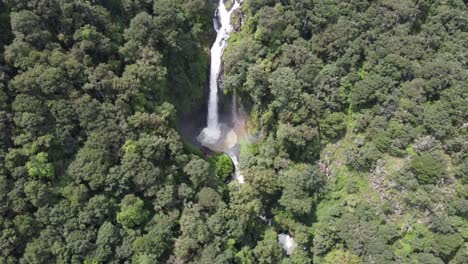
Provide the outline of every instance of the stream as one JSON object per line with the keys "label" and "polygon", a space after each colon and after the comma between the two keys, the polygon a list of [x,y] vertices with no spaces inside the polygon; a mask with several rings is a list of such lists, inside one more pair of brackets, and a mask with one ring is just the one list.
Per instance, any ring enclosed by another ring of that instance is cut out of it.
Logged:
{"label": "stream", "polygon": [[[235,90],[232,94],[231,113],[231,121],[230,125],[220,122],[218,106],[219,97],[218,93],[219,87],[219,77],[222,67],[222,55],[228,43],[229,36],[233,29],[231,22],[231,14],[240,7],[242,0],[232,0],[233,4],[229,11],[227,10],[223,0],[219,0],[218,7],[215,13],[214,19],[214,27],[217,33],[216,38],[211,48],[211,61],[209,81],[209,95],[207,117],[207,125],[196,138],[202,145],[216,152],[224,152],[231,158],[234,168],[233,180],[240,184],[244,184],[244,178],[240,172],[239,165],[240,147],[239,140],[247,138],[246,125],[247,116],[244,114],[240,116],[237,104]],[[287,255],[291,255],[296,245],[293,238],[288,234],[278,234],[278,242],[283,248]],[[263,216],[258,216],[263,220],[267,222],[272,221]]]}

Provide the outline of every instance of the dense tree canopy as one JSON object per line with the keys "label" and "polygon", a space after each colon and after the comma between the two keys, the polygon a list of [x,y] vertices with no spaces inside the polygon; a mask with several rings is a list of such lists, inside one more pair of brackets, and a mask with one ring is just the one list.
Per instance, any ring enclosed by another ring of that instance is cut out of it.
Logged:
{"label": "dense tree canopy", "polygon": [[[220,94],[235,94],[238,101],[249,109],[249,140],[241,144],[240,167],[245,184],[230,182],[235,167],[227,155],[207,154],[194,150],[180,134],[176,123],[204,99],[213,29],[214,0],[2,0],[0,6],[0,263],[263,263],[267,264],[350,263],[462,263],[468,262],[467,158],[468,8],[464,0],[434,1],[245,0],[231,18],[234,29],[224,54]],[[290,234],[297,246],[289,256],[278,242],[278,233]]]}
{"label": "dense tree canopy", "polygon": [[[242,149],[241,164],[247,182],[258,190],[266,215],[272,219],[277,232],[288,231],[305,250],[290,256],[286,263],[297,261],[299,253],[315,263],[450,263],[462,263],[465,259],[466,236],[461,230],[466,227],[466,182],[461,174],[466,173],[466,122],[468,110],[466,102],[468,74],[466,62],[468,37],[467,8],[463,1],[265,1],[251,0],[242,5],[246,19],[241,31],[234,33],[225,54],[225,71],[222,86],[229,91],[235,90],[241,100],[252,107],[249,123],[258,134],[259,141]],[[446,225],[454,230],[444,234],[432,229],[434,215],[460,222]]]}

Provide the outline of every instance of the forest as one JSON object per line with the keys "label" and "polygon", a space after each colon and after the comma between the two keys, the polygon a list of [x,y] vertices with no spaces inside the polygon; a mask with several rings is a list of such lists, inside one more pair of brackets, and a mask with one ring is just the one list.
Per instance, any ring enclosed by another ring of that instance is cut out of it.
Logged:
{"label": "forest", "polygon": [[[246,182],[241,184],[231,180],[235,169],[227,154],[206,153],[181,135],[180,120],[206,101],[210,48],[214,38],[213,17],[219,1],[211,0],[0,0],[0,264],[74,263],[85,264],[121,263],[280,264],[441,263],[468,264],[468,2],[460,0],[244,0],[231,19],[233,30],[224,53],[220,87],[222,96],[232,96],[248,109],[248,132],[254,140],[240,142],[239,168]],[[278,242],[278,234],[289,234],[296,246],[290,255]]]}

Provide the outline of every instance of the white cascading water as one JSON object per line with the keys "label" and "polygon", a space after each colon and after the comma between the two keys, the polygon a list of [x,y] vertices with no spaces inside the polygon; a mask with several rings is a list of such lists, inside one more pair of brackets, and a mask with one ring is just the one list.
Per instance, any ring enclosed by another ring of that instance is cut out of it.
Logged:
{"label": "white cascading water", "polygon": [[[238,157],[235,150],[231,148],[231,150],[227,152],[233,163],[234,167],[234,171],[233,180],[234,180],[240,183],[244,183],[244,177],[240,174]],[[236,93],[234,89],[234,91],[232,97],[231,113],[233,120],[234,125],[238,120]]]}
{"label": "white cascading water", "polygon": [[204,145],[208,146],[216,144],[219,140],[221,135],[221,131],[218,116],[218,82],[221,69],[222,55],[227,43],[229,35],[232,30],[232,26],[230,23],[232,12],[241,6],[237,0],[235,0],[233,5],[229,11],[226,8],[224,4],[224,0],[219,0],[218,7],[215,16],[214,26],[217,33],[216,39],[211,49],[211,63],[209,85],[210,83],[210,90],[208,106],[208,114],[207,127],[204,128],[198,137],[198,140]]}
{"label": "white cascading water", "polygon": [[244,182],[244,178],[240,173],[238,161],[237,155],[236,154],[232,152],[230,152],[226,153],[228,154],[232,161],[235,169],[234,171],[233,180],[239,182],[237,183],[243,184]]}
{"label": "white cascading water", "polygon": [[294,241],[294,240],[290,235],[286,234],[279,234],[278,237],[278,241],[279,243],[283,248],[286,252],[287,255],[291,255],[297,245]]}

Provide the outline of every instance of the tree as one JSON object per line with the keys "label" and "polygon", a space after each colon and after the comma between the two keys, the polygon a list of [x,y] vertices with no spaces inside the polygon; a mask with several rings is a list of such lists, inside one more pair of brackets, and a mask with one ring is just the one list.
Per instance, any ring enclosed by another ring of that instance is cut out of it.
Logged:
{"label": "tree", "polygon": [[292,69],[286,67],[278,68],[278,69],[270,75],[268,81],[271,94],[274,96],[274,100],[271,106],[275,112],[279,112],[279,120],[283,121],[283,122],[291,120],[297,122],[304,120],[304,119],[297,115],[299,109],[299,105],[301,102],[301,94],[302,86],[298,79],[297,81],[296,75]]}
{"label": "tree", "polygon": [[54,196],[53,190],[47,185],[39,181],[29,181],[24,187],[24,192],[26,196],[32,204],[38,208],[39,208],[52,203],[55,197]]}
{"label": "tree", "polygon": [[442,158],[435,153],[426,152],[414,157],[411,163],[411,170],[415,173],[417,178],[420,183],[425,184],[433,184],[437,182],[437,180],[444,177],[446,173],[446,166]]}
{"label": "tree", "polygon": [[257,263],[264,264],[275,263],[279,263],[283,256],[283,250],[279,245],[277,237],[277,233],[272,229],[267,229],[263,236],[263,240],[261,240],[253,250],[257,261]]}
{"label": "tree", "polygon": [[220,178],[222,180],[228,179],[229,177],[233,175],[234,171],[234,167],[231,160],[228,155],[224,154],[217,157],[216,156],[215,163],[215,172]]}
{"label": "tree", "polygon": [[231,192],[231,198],[230,205],[235,216],[237,222],[244,228],[251,225],[255,223],[253,219],[258,219],[259,214],[262,214],[263,204],[259,197],[257,189],[249,184],[246,184],[239,187],[232,187]]}
{"label": "tree", "polygon": [[210,181],[212,181],[212,172],[210,164],[208,162],[196,157],[192,157],[192,158],[188,164],[184,167],[184,171],[190,178],[190,180],[195,188],[198,188],[202,186],[206,186],[209,185]]}
{"label": "tree", "polygon": [[289,212],[301,215],[308,214],[311,212],[313,201],[313,193],[320,189],[323,184],[323,178],[318,169],[312,166],[304,164],[296,164],[285,170],[281,171],[279,178],[279,183],[283,188],[281,197],[278,202]]}
{"label": "tree", "polygon": [[103,262],[111,258],[113,254],[114,247],[116,246],[120,239],[119,231],[117,227],[116,227],[110,222],[104,222],[99,228],[97,235],[96,242],[97,247],[93,253],[93,259],[99,262]]}
{"label": "tree", "polygon": [[146,222],[150,216],[150,212],[144,208],[144,201],[132,194],[125,196],[122,200],[120,204],[121,211],[117,214],[117,222],[126,228],[134,228]]}
{"label": "tree", "polygon": [[17,40],[23,40],[40,48],[42,48],[49,40],[53,36],[46,30],[44,30],[43,24],[40,17],[33,12],[28,10],[21,10],[20,12],[11,12],[11,25],[12,31],[15,36]]}
{"label": "tree", "polygon": [[142,260],[148,258],[158,261],[166,251],[171,248],[172,244],[172,238],[173,234],[172,230],[175,224],[171,217],[163,214],[158,214],[153,217],[149,224],[153,225],[147,234],[137,237],[132,244],[132,249],[134,253],[134,260],[136,260],[136,263],[148,263]]}
{"label": "tree", "polygon": [[442,139],[448,136],[449,133],[453,130],[449,112],[446,110],[447,108],[443,103],[439,102],[438,104],[430,105],[424,108],[423,117],[423,122],[424,126],[430,135],[432,135],[438,139]]}
{"label": "tree", "polygon": [[44,152],[40,152],[35,156],[31,158],[31,159],[26,165],[28,172],[31,177],[36,177],[41,178],[52,179],[54,176],[54,168],[53,164],[48,162],[48,154]]}
{"label": "tree", "polygon": [[377,74],[367,76],[363,80],[356,83],[353,88],[351,100],[351,105],[356,109],[368,108],[377,103],[382,103],[386,98],[387,94],[386,90],[391,88],[395,84],[389,78],[383,77]]}
{"label": "tree", "polygon": [[436,234],[432,244],[432,250],[443,259],[448,260],[456,251],[463,243],[463,239],[460,235],[456,233],[451,233],[453,234]]}
{"label": "tree", "polygon": [[112,215],[116,212],[117,205],[114,199],[111,198],[104,195],[96,195],[89,199],[83,208],[78,214],[78,219],[80,223],[95,226],[99,226],[103,224],[107,220],[111,217],[108,217]]}
{"label": "tree", "polygon": [[254,258],[253,254],[252,249],[251,249],[247,247],[243,247],[236,255],[236,259],[237,259],[239,263],[252,264],[254,263]]}
{"label": "tree", "polygon": [[355,148],[351,149],[347,154],[347,161],[349,165],[358,170],[364,171],[369,169],[373,167],[375,163],[383,154],[371,143],[367,143],[362,146]]}
{"label": "tree", "polygon": [[48,262],[55,262],[55,259],[49,249],[50,249],[48,243],[41,238],[39,238],[34,240],[29,243],[28,244],[25,250],[24,255],[21,260],[22,263],[29,263],[38,264]]}
{"label": "tree", "polygon": [[207,225],[206,220],[202,211],[202,207],[198,205],[195,205],[191,208],[185,207],[180,218],[180,226],[181,236],[176,240],[174,253],[178,259],[190,258],[191,253],[195,252],[203,246],[207,244],[211,241],[212,237]]}
{"label": "tree", "polygon": [[258,191],[263,194],[270,195],[274,194],[277,190],[277,184],[278,176],[274,170],[270,169],[266,169],[262,167],[258,166],[256,167],[252,167],[247,170],[243,170],[243,175],[248,183],[254,188]]}
{"label": "tree", "polygon": [[316,152],[319,146],[319,133],[317,128],[308,126],[303,124],[302,125],[294,126],[290,124],[284,124],[280,123],[277,132],[277,137],[280,143],[280,146],[284,148],[289,155],[291,159],[302,160],[309,160],[316,156]]}
{"label": "tree", "polygon": [[308,264],[312,263],[312,258],[307,251],[302,248],[298,247],[296,247],[289,258],[284,258],[282,261],[282,263],[301,264]]}
{"label": "tree", "polygon": [[320,135],[328,140],[334,140],[343,135],[346,131],[346,124],[345,115],[342,113],[338,112],[334,112],[332,113],[326,114],[324,118],[320,122]]}
{"label": "tree", "polygon": [[213,189],[208,187],[203,187],[198,194],[198,204],[205,208],[209,211],[213,211],[218,205],[222,200],[222,197],[214,190]]}
{"label": "tree", "polygon": [[110,165],[110,161],[103,151],[99,149],[90,146],[90,144],[86,147],[81,148],[73,162],[68,168],[68,174],[72,177],[76,179],[77,183],[87,182],[92,190],[96,190],[103,187],[107,171]]}
{"label": "tree", "polygon": [[338,263],[349,264],[359,264],[363,263],[362,259],[358,256],[351,253],[350,252],[338,249],[335,249],[326,255],[324,259],[323,263],[330,264]]}

